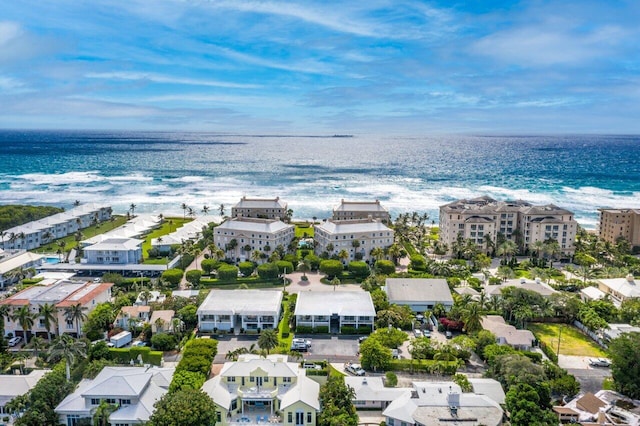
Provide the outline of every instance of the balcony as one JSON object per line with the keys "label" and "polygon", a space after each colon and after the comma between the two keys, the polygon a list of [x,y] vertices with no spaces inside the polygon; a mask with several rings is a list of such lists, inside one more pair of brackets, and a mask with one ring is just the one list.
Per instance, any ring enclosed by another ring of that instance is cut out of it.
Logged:
{"label": "balcony", "polygon": [[277,415],[271,414],[266,411],[263,413],[254,413],[236,416],[232,417],[228,424],[232,426],[247,426],[270,425],[275,425],[273,426],[283,425],[281,417]]}
{"label": "balcony", "polygon": [[238,397],[245,399],[257,399],[270,400],[274,398],[278,395],[278,389],[276,388],[251,387],[250,387],[240,387],[237,391]]}

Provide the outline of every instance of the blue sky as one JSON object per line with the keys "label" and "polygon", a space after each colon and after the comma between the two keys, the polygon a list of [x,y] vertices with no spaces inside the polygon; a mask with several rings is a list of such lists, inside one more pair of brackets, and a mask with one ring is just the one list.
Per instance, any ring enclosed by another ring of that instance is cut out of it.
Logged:
{"label": "blue sky", "polygon": [[258,1],[76,0],[37,1],[0,0],[0,128],[39,128],[201,130],[233,132],[330,133],[639,133],[640,123],[640,1],[509,1],[440,2],[391,0],[295,2]]}

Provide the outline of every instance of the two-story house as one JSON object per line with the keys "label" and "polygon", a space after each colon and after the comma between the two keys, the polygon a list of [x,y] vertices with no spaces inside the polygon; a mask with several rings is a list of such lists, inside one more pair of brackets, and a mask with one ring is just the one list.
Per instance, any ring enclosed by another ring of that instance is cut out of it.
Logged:
{"label": "two-story house", "polygon": [[167,393],[175,368],[143,367],[115,367],[107,366],[93,379],[83,379],[74,392],[62,400],[55,410],[59,417],[60,423],[67,426],[77,426],[82,419],[91,419],[101,403],[105,402],[116,409],[109,416],[109,423],[113,426],[126,426],[142,424],[148,421],[154,410],[154,404]]}
{"label": "two-story house", "polygon": [[305,371],[296,363],[287,362],[287,355],[269,355],[265,357],[249,354],[239,356],[238,361],[225,363],[218,375],[203,384],[202,390],[209,395],[216,405],[217,415],[216,426],[270,424],[288,426],[316,425],[316,418],[320,409],[319,394],[319,383],[305,376]]}
{"label": "two-story house", "polygon": [[339,332],[343,327],[366,328],[373,331],[376,312],[369,292],[351,291],[321,292],[306,292],[299,292],[294,314],[296,319],[296,326],[310,327],[317,330],[326,328],[327,332]]}
{"label": "two-story house", "polygon": [[83,249],[86,263],[91,264],[136,264],[142,262],[142,240],[130,238],[111,238],[102,242],[88,246]]}
{"label": "two-story house", "polygon": [[198,329],[202,332],[212,332],[217,330],[226,331],[233,331],[236,327],[255,331],[259,329],[276,328],[279,320],[283,295],[283,291],[259,290],[240,290],[211,290],[197,310],[198,322]]}

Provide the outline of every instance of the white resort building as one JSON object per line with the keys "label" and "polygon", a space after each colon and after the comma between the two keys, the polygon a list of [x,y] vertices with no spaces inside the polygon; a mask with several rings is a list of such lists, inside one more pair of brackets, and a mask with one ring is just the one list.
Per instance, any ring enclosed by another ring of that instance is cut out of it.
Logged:
{"label": "white resort building", "polygon": [[232,207],[231,217],[257,218],[285,220],[287,216],[288,205],[278,197],[271,199],[263,199],[242,197],[242,200]]}
{"label": "white resort building", "polygon": [[296,326],[310,327],[314,329],[321,327],[326,327],[328,332],[339,332],[343,327],[366,328],[369,332],[373,331],[376,312],[369,292],[356,291],[312,292],[303,291],[298,294],[295,309]]}
{"label": "white resort building", "polygon": [[13,250],[17,249],[30,250],[35,249],[56,239],[70,235],[81,229],[86,228],[94,224],[111,219],[112,210],[110,206],[92,203],[78,206],[65,212],[58,213],[36,221],[34,221],[5,230],[0,237],[0,248],[7,250]]}
{"label": "white resort building", "polygon": [[304,370],[296,363],[287,362],[287,355],[270,355],[263,357],[257,355],[245,354],[239,356],[238,361],[225,363],[218,375],[204,383],[202,390],[211,397],[216,406],[218,416],[216,426],[241,425],[250,426],[262,424],[283,425],[315,425],[317,415],[320,409],[319,394],[319,383],[307,377]]}
{"label": "white resort building", "polygon": [[314,226],[315,234],[314,238],[317,245],[315,251],[317,255],[326,251],[329,255],[338,254],[341,250],[345,250],[350,254],[347,261],[356,260],[372,261],[371,250],[378,248],[384,250],[393,244],[394,240],[394,231],[386,226],[378,219],[370,219],[340,220],[329,220]]}
{"label": "white resort building", "polygon": [[340,205],[334,209],[332,219],[335,220],[342,220],[365,219],[371,218],[380,220],[384,223],[390,222],[390,213],[381,205],[379,200],[372,201],[345,201],[343,198]]}
{"label": "white resort building", "polygon": [[134,264],[141,263],[143,259],[142,252],[142,246],[143,240],[128,238],[111,238],[99,243],[83,248],[84,256],[83,263],[107,265],[116,264]]}
{"label": "white resort building", "polygon": [[535,242],[539,241],[556,240],[562,253],[571,255],[575,250],[575,239],[578,225],[572,212],[551,204],[540,206],[535,206],[525,201],[497,201],[487,196],[470,199],[463,199],[441,206],[439,215],[440,241],[448,246],[450,252],[459,235],[465,240],[472,240],[479,249],[486,252],[490,251],[488,239],[495,244],[500,233],[505,239],[518,243],[524,250],[530,249]]}
{"label": "white resort building", "polygon": [[253,251],[258,251],[268,255],[278,246],[280,245],[286,249],[293,240],[295,236],[295,226],[288,224],[276,219],[264,219],[254,218],[236,217],[227,220],[214,229],[214,242],[215,246],[224,251],[227,257],[231,259],[240,261],[249,260]]}
{"label": "white resort building", "polygon": [[283,291],[259,290],[217,290],[213,289],[209,293],[197,310],[199,332],[232,331],[237,327],[246,330],[256,331],[268,328],[276,328],[279,321],[283,295]]}
{"label": "white resort building", "polygon": [[147,423],[154,410],[154,405],[160,398],[166,394],[174,373],[174,368],[144,367],[109,367],[104,368],[94,379],[83,379],[74,392],[66,397],[55,409],[61,424],[68,426],[76,426],[83,419],[91,419],[99,405],[103,402],[114,405],[118,407],[109,416],[109,423],[113,426],[127,426]]}
{"label": "white resort building", "polygon": [[24,270],[40,266],[44,261],[45,257],[42,255],[21,250],[11,252],[0,249],[0,290],[11,284],[18,281],[18,277],[12,276],[11,272],[14,271]]}

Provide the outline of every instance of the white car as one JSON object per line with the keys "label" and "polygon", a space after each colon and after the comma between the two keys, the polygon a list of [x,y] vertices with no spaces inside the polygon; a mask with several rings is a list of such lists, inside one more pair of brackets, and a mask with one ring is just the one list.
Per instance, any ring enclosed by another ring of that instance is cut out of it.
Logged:
{"label": "white car", "polygon": [[14,347],[17,345],[22,341],[22,337],[18,336],[17,336],[10,339],[9,339],[8,343],[9,347]]}
{"label": "white car", "polygon": [[417,329],[416,328],[413,332],[415,337],[417,338],[422,337],[423,337],[423,334],[421,330]]}
{"label": "white car", "polygon": [[600,358],[596,359],[590,359],[590,365],[593,367],[610,367],[611,363],[610,361],[604,358]]}
{"label": "white car", "polygon": [[345,370],[348,372],[357,376],[364,376],[365,374],[364,368],[363,370],[361,366],[362,365],[355,363],[350,363],[350,362],[345,365]]}
{"label": "white car", "polygon": [[292,341],[290,349],[296,351],[308,351],[308,350],[311,346],[311,341],[301,338],[294,338]]}

